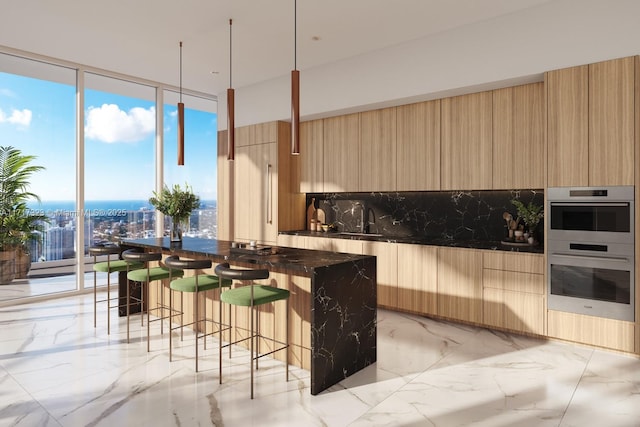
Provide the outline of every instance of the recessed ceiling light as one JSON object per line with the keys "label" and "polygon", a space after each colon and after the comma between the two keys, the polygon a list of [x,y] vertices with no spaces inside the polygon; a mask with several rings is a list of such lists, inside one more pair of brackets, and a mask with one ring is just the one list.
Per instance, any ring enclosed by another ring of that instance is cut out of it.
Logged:
{"label": "recessed ceiling light", "polygon": [[316,41],[320,41],[321,39],[321,37],[319,36],[313,36],[312,35],[311,40]]}
{"label": "recessed ceiling light", "polygon": [[209,73],[216,75],[220,73],[219,71],[214,70]]}

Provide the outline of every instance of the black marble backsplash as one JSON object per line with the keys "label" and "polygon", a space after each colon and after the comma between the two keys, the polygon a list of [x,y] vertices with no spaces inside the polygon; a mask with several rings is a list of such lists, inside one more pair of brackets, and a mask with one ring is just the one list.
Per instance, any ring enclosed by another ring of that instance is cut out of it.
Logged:
{"label": "black marble backsplash", "polygon": [[[503,218],[504,212],[510,212],[516,219],[517,211],[511,200],[518,199],[527,204],[531,202],[542,206],[544,202],[543,190],[521,190],[404,192],[384,193],[333,193],[307,194],[306,207],[315,199],[315,207],[324,211],[326,224],[334,224],[339,232],[364,232],[381,235],[385,237],[437,239],[454,240],[480,240],[495,241],[504,239],[508,234],[506,222]],[[541,222],[536,229],[535,236],[538,241],[543,241],[543,227]]]}

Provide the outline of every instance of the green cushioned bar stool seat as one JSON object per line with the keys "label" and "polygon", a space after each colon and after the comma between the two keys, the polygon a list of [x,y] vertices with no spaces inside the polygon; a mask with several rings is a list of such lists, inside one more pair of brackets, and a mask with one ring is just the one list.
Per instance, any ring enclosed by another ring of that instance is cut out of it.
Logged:
{"label": "green cushioned bar stool seat", "polygon": [[[258,369],[258,359],[281,350],[285,350],[286,381],[289,377],[288,362],[289,332],[289,300],[290,294],[289,290],[267,285],[253,283],[253,280],[266,279],[271,275],[267,269],[232,269],[227,262],[219,265],[215,268],[216,275],[222,279],[246,281],[252,282],[248,285],[230,289],[221,294],[221,301],[231,305],[249,307],[250,321],[249,336],[227,344],[229,346],[248,340],[251,342],[249,348],[251,358],[250,362],[251,382],[251,400],[254,396],[254,360],[256,369]],[[280,300],[286,301],[286,323],[285,342],[278,341],[274,338],[262,335],[260,329],[260,315],[255,316],[254,311],[262,305],[273,303]],[[282,346],[260,355],[260,339],[271,341]],[[220,363],[220,384],[222,381],[222,363]],[[221,345],[219,357],[222,361],[222,347]]]}
{"label": "green cushioned bar stool seat", "polygon": [[[192,277],[180,278],[172,280],[170,284],[170,305],[172,305],[173,292],[189,293],[193,293],[193,305],[194,309],[192,322],[185,324],[184,319],[183,298],[181,298],[181,304],[179,312],[180,318],[180,326],[174,328],[170,325],[170,361],[172,361],[172,351],[173,347],[171,330],[180,329],[181,335],[181,340],[183,340],[183,326],[192,326],[195,334],[195,371],[198,372],[198,366],[199,350],[198,340],[202,339],[204,343],[204,348],[206,351],[206,337],[217,332],[219,334],[220,346],[222,342],[222,332],[230,329],[230,325],[225,325],[222,320],[223,316],[221,298],[219,298],[218,311],[218,320],[213,320],[213,314],[211,319],[207,319],[206,305],[206,298],[202,305],[204,310],[202,317],[200,317],[200,305],[198,301],[199,295],[205,292],[217,289],[221,292],[221,287],[228,287],[232,284],[231,280],[220,280],[217,276],[209,274],[196,274]],[[202,270],[211,268],[213,263],[209,260],[197,260],[181,259],[176,256],[170,256],[165,259],[165,265],[171,269],[194,270]],[[208,333],[206,327],[207,321],[216,327],[216,331]],[[211,311],[213,312],[213,297],[211,300]],[[203,323],[204,327],[200,328]]]}
{"label": "green cushioned bar stool seat", "polygon": [[[123,259],[131,265],[142,263],[145,268],[130,270],[127,274],[127,279],[131,281],[138,282],[143,284],[143,293],[142,302],[147,301],[146,315],[147,319],[147,351],[150,351],[151,332],[150,327],[151,322],[159,321],[161,336],[164,332],[164,319],[170,319],[173,312],[172,305],[166,306],[164,302],[163,281],[170,280],[177,277],[182,277],[184,273],[180,270],[174,270],[162,265],[153,267],[149,266],[151,262],[160,262],[162,259],[162,253],[146,252],[135,249],[129,249],[122,253]],[[151,282],[157,282],[156,293],[159,297],[155,307],[150,307],[149,289]],[[151,312],[159,314],[151,320]],[[127,298],[129,298],[129,289],[127,289]],[[127,319],[129,319],[129,312],[127,312]],[[129,333],[127,333],[127,340],[129,340]],[[142,325],[144,316],[141,319]]]}
{"label": "green cushioned bar stool seat", "polygon": [[[112,308],[118,308],[120,304],[119,297],[111,298],[111,281],[110,279],[111,273],[127,271],[127,269],[133,269],[145,267],[143,263],[128,264],[126,261],[120,259],[121,248],[116,244],[107,243],[93,246],[89,248],[89,255],[93,257],[93,276],[94,310],[94,328],[97,327],[97,304],[103,302],[107,302],[107,333],[110,334],[110,318]],[[107,295],[104,299],[98,300],[97,291],[97,272],[107,273]],[[107,260],[98,262],[98,257],[106,257]],[[118,303],[112,306],[112,301],[118,301]]]}
{"label": "green cushioned bar stool seat", "polygon": [[162,280],[172,278],[182,277],[184,273],[180,270],[174,270],[172,273],[169,268],[161,266],[156,267],[152,267],[148,269],[142,269],[130,271],[128,272],[127,277],[130,280],[138,282],[149,282],[158,280]]}
{"label": "green cushioned bar stool seat", "polygon": [[[222,302],[239,306],[245,306],[249,307],[253,305],[261,305],[289,298],[290,292],[285,289],[281,289],[266,285],[256,284],[252,286],[246,286],[229,290],[222,295]],[[253,304],[252,301],[252,291],[253,293]]]}

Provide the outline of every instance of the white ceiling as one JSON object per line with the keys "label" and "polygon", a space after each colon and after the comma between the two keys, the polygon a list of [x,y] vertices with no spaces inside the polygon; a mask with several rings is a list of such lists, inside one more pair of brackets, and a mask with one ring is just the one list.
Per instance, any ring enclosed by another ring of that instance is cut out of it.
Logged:
{"label": "white ceiling", "polygon": [[[183,41],[183,88],[219,95],[229,86],[229,19],[233,18],[233,87],[240,88],[288,74],[294,65],[294,0],[25,0],[5,2],[0,17],[0,45],[61,59],[172,85],[179,86],[179,41]],[[298,0],[298,46],[297,65],[303,77],[304,70],[350,57],[539,5],[554,0]]]}

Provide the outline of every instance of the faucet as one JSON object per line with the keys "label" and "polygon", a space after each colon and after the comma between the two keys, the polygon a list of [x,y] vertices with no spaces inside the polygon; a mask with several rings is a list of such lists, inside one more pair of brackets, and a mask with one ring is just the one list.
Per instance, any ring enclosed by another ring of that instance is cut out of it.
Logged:
{"label": "faucet", "polygon": [[352,205],[351,211],[351,215],[355,217],[355,211],[358,206],[360,207],[360,213],[359,222],[356,222],[356,227],[360,230],[357,230],[361,233],[365,233],[366,232],[365,221],[365,209],[364,205],[360,202],[357,202]]}

